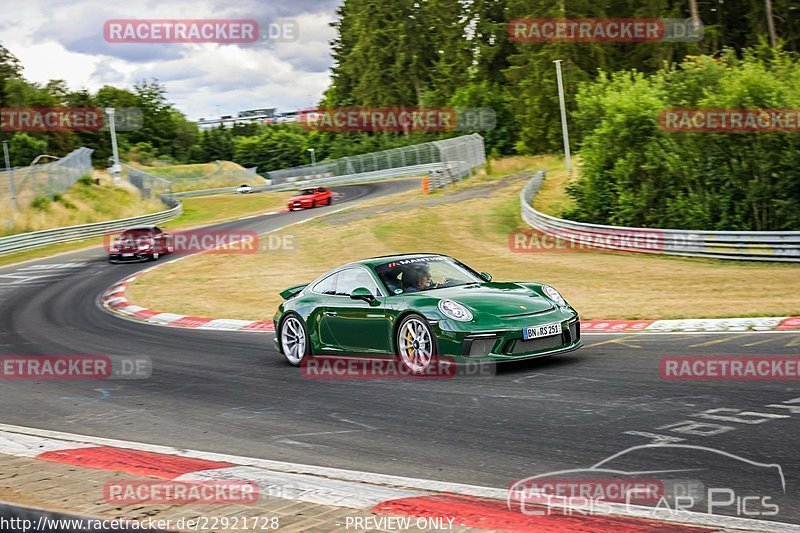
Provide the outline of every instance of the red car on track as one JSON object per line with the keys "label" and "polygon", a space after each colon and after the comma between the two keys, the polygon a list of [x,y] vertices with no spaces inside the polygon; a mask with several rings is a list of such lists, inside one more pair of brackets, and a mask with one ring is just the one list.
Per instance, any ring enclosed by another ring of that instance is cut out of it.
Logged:
{"label": "red car on track", "polygon": [[287,206],[290,211],[301,208],[311,208],[326,205],[330,205],[332,201],[332,195],[331,191],[323,187],[315,187],[301,190],[300,195],[290,198],[287,203]]}
{"label": "red car on track", "polygon": [[174,251],[174,247],[171,236],[156,226],[140,226],[126,229],[122,234],[111,238],[107,243],[108,261],[112,263],[155,260]]}

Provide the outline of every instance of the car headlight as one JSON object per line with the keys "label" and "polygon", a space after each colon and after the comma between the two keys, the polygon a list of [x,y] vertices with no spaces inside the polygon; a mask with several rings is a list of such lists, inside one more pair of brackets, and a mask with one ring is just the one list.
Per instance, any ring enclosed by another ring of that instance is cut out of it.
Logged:
{"label": "car headlight", "polygon": [[450,300],[441,300],[438,305],[439,310],[447,317],[460,322],[467,322],[473,319],[472,313],[463,305],[457,302]]}
{"label": "car headlight", "polygon": [[546,285],[542,287],[543,292],[552,300],[556,303],[561,306],[566,306],[567,303],[561,294],[554,288]]}

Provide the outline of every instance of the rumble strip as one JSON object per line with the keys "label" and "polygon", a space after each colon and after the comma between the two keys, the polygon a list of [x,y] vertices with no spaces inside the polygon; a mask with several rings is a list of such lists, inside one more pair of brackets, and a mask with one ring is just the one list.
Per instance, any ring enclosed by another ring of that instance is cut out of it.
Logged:
{"label": "rumble strip", "polygon": [[371,513],[376,524],[385,516],[408,517],[412,520],[395,519],[394,524],[414,523],[422,518],[441,519],[441,523],[490,530],[521,532],[543,531],[560,532],[580,530],[601,533],[616,531],[647,532],[666,531],[700,533],[723,530],[766,531],[788,531],[795,527],[788,524],[686,512],[667,517],[652,508],[619,505],[610,515],[583,515],[579,513],[559,513],[523,514],[507,507],[507,489],[493,488],[315,466],[191,450],[0,424],[0,454],[59,463],[83,468],[122,472],[146,477],[187,483],[220,480],[253,481],[264,494],[281,493],[281,498],[343,508],[361,509]]}

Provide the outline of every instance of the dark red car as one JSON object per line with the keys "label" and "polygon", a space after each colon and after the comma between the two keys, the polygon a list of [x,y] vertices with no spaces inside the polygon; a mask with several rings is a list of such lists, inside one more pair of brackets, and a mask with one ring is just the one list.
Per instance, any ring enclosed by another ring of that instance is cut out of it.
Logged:
{"label": "dark red car", "polygon": [[289,211],[302,208],[311,208],[326,205],[330,205],[332,201],[332,195],[331,191],[323,187],[315,187],[301,190],[300,195],[290,198],[287,203]]}
{"label": "dark red car", "polygon": [[113,263],[155,260],[160,256],[172,253],[174,248],[171,236],[156,226],[140,226],[126,229],[122,234],[111,238],[107,243],[108,260]]}

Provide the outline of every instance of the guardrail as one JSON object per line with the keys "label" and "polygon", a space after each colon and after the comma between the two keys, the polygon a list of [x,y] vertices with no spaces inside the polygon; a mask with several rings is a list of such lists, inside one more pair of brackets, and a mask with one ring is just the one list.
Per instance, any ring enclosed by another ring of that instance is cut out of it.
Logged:
{"label": "guardrail", "polygon": [[167,210],[160,212],[131,218],[60,228],[24,233],[0,238],[0,256],[33,249],[49,245],[82,240],[103,235],[109,232],[122,230],[132,226],[156,224],[162,223],[180,215],[183,209],[179,202],[170,202],[175,205]]}
{"label": "guardrail", "polygon": [[588,224],[558,218],[539,212],[532,207],[531,202],[539,190],[544,179],[544,171],[538,171],[520,192],[521,214],[524,221],[536,230],[581,247],[649,253],[723,259],[786,262],[800,262],[800,231],[779,231],[771,232],[749,231],[705,231],[639,228]]}
{"label": "guardrail", "polygon": [[[102,235],[108,232],[121,230],[136,225],[159,224],[178,216],[182,213],[182,206],[178,198],[234,193],[238,187],[224,187],[220,188],[174,193],[165,192],[159,196],[163,201],[172,207],[168,210],[153,214],[112,221],[32,232],[0,238],[0,256],[60,243],[82,240]],[[301,180],[272,185],[257,185],[252,188],[256,191],[280,191],[315,186],[358,183],[425,174],[432,170],[441,169],[450,175],[454,169],[469,169],[473,168],[468,161],[457,161],[437,162],[358,173],[307,180]],[[146,184],[144,178],[137,181],[138,174],[134,174],[134,179],[130,182],[151,195],[152,187]],[[154,182],[167,181],[154,176]]]}
{"label": "guardrail", "polygon": [[464,177],[465,173],[469,174],[469,163],[465,161],[451,161],[446,164],[441,166],[439,172],[431,172],[427,179],[427,190],[429,191],[444,187],[450,184],[461,181]]}
{"label": "guardrail", "polygon": [[[173,206],[169,209],[158,213],[118,220],[25,233],[0,238],[0,256],[66,242],[77,241],[103,235],[108,232],[117,231],[133,226],[163,223],[180,215],[183,209],[177,198],[227,193],[235,193],[237,186],[224,188],[185,192],[161,196],[165,202]],[[360,174],[294,182],[277,185],[253,186],[254,191],[273,191],[288,190],[310,186],[365,182],[397,177],[418,175],[434,168],[440,168],[442,163],[436,163]]]}
{"label": "guardrail", "polygon": [[[442,169],[442,163],[432,163],[384,170],[309,180],[301,180],[273,185],[257,185],[252,187],[254,191],[269,191],[274,192],[315,186],[360,183],[385,179],[412,176],[424,174],[431,170]],[[220,194],[236,193],[237,186],[220,188],[181,192],[172,194],[173,198],[182,198]]]}

